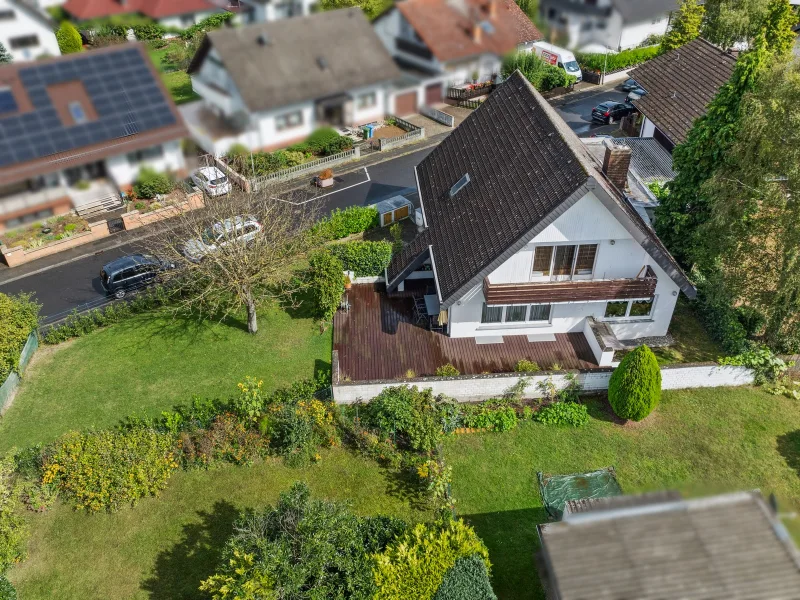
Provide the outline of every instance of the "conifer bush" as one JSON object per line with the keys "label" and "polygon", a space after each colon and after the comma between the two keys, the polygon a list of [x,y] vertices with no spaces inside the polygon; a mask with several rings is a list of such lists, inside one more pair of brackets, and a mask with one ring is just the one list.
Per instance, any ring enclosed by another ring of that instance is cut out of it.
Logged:
{"label": "conifer bush", "polygon": [[626,355],[612,374],[609,384],[609,401],[616,415],[621,418],[636,421],[640,421],[648,416],[660,401],[661,393],[661,373],[656,357],[647,345],[642,345]]}

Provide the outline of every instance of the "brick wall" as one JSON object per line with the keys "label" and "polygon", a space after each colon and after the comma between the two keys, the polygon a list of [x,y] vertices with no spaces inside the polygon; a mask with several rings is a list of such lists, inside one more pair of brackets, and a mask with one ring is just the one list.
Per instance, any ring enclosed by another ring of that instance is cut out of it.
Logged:
{"label": "brick wall", "polygon": [[[443,394],[461,401],[475,401],[495,398],[502,395],[526,375],[512,374],[494,374],[490,375],[464,376],[449,378],[419,378],[400,381],[352,382],[335,382],[333,388],[335,402],[345,404],[373,398],[386,388],[406,384],[424,388],[431,388],[434,394]],[[714,363],[702,363],[662,367],[662,389],[676,389],[748,385],[753,383],[753,372],[745,367],[721,366]],[[613,368],[602,368],[577,372],[577,380],[584,392],[606,391]],[[541,372],[527,377],[531,380],[524,395],[527,399],[541,397],[536,384],[551,378],[558,389],[567,386],[566,372]],[[333,371],[336,377],[338,369],[336,364]]]}

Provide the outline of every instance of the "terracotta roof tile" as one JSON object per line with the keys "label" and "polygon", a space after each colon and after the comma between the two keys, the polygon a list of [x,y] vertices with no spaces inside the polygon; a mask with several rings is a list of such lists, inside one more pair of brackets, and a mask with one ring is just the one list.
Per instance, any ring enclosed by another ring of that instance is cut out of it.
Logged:
{"label": "terracotta roof tile", "polygon": [[134,13],[140,13],[154,19],[170,16],[205,11],[212,11],[218,8],[208,0],[128,0],[124,3],[117,0],[68,0],[63,6],[64,10],[76,18],[82,20],[95,19],[117,14]]}

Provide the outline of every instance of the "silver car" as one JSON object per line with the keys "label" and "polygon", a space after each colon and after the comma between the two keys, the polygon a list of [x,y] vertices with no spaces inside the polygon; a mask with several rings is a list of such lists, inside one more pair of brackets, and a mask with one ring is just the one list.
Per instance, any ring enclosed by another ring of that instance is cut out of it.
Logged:
{"label": "silver car", "polygon": [[191,239],[184,244],[183,252],[187,259],[196,263],[206,256],[231,243],[249,242],[262,230],[262,226],[254,216],[237,216],[214,224],[204,230],[200,238]]}

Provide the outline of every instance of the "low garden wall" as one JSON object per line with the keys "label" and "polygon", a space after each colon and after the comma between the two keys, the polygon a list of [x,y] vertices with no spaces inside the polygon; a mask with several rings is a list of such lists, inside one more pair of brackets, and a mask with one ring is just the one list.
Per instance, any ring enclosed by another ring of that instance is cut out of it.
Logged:
{"label": "low garden wall", "polygon": [[[564,389],[569,384],[568,371],[544,371],[528,374],[513,373],[444,377],[413,378],[393,381],[368,381],[358,382],[338,381],[338,357],[334,351],[333,362],[333,396],[336,403],[345,404],[373,398],[386,388],[401,385],[413,385],[423,389],[430,388],[435,395],[443,394],[461,401],[481,401],[502,396],[517,384],[522,377],[530,381],[523,395],[526,399],[544,397],[536,384],[551,379],[557,389]],[[736,366],[721,366],[713,363],[662,366],[662,390],[749,385],[754,381],[753,371],[749,368]],[[613,367],[574,371],[577,382],[584,392],[601,392],[607,390]]]}
{"label": "low garden wall", "polygon": [[455,123],[455,118],[454,116],[434,108],[423,104],[419,109],[420,114],[449,127],[454,127]]}
{"label": "low garden wall", "polygon": [[590,71],[583,71],[583,81],[594,84],[600,85],[614,83],[620,81],[626,81],[629,77],[629,70],[633,68],[633,67],[610,72],[606,72],[605,75],[601,73]]}
{"label": "low garden wall", "polygon": [[188,195],[185,201],[178,204],[163,207],[155,210],[144,212],[135,210],[125,213],[121,216],[125,229],[130,230],[174,217],[184,212],[198,209],[204,207],[204,201],[203,194],[199,192]]}
{"label": "low garden wall", "polygon": [[328,156],[312,161],[277,171],[264,176],[254,178],[249,180],[249,188],[256,191],[270,184],[275,183],[293,180],[312,173],[316,173],[324,169],[360,158],[360,148],[356,145],[353,149]]}
{"label": "low garden wall", "polygon": [[37,259],[55,254],[111,235],[106,220],[88,224],[90,230],[61,240],[54,241],[35,249],[27,249],[20,247],[10,248],[0,244],[0,254],[7,265],[13,267],[30,262]]}
{"label": "low garden wall", "polygon": [[[16,372],[11,372],[0,387],[0,416],[2,416],[10,406],[17,389],[21,380],[20,375]],[[27,340],[20,354],[19,367],[19,372],[23,373],[33,355],[38,347],[38,336],[36,331],[32,331]]]}
{"label": "low garden wall", "polygon": [[380,151],[385,151],[410,143],[420,140],[425,138],[425,129],[421,128],[414,124],[398,117],[387,117],[394,120],[395,124],[407,133],[390,138],[381,138],[375,141],[378,143],[373,145]]}

